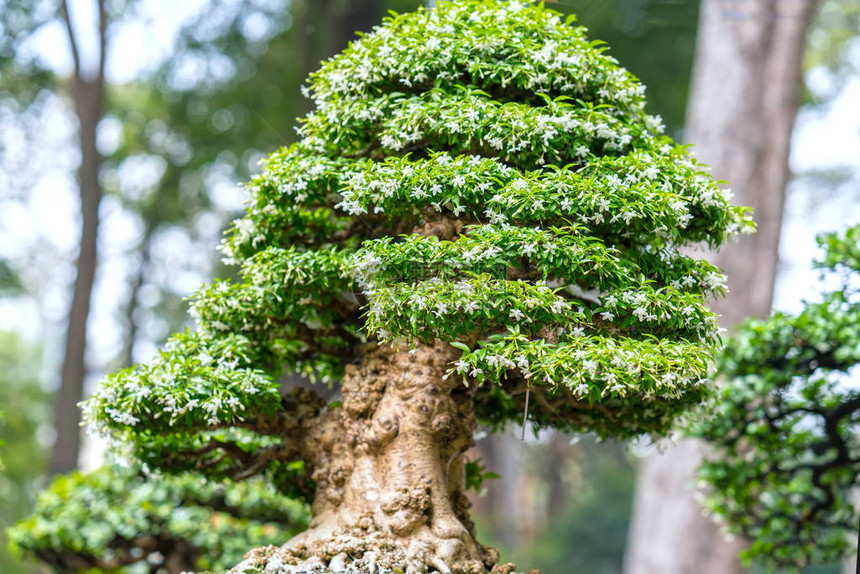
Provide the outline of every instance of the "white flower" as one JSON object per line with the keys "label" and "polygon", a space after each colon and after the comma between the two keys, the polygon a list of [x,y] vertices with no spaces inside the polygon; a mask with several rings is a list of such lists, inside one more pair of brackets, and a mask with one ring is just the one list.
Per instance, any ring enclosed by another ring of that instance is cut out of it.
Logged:
{"label": "white flower", "polygon": [[523,245],[522,254],[526,256],[530,256],[534,254],[537,250],[535,245],[530,243],[528,243]]}
{"label": "white flower", "polygon": [[471,365],[466,361],[462,359],[461,359],[457,361],[456,360],[455,364],[457,372],[464,373],[468,371]]}
{"label": "white flower", "polygon": [[528,186],[528,182],[524,179],[520,178],[510,183],[510,188],[518,191],[526,189]]}
{"label": "white flower", "polygon": [[597,200],[596,208],[603,212],[610,212],[610,203],[608,199],[604,197],[602,197]]}
{"label": "white flower", "polygon": [[607,321],[613,321],[614,319],[614,314],[610,312],[602,312],[599,314],[601,318]]}
{"label": "white flower", "polygon": [[136,425],[140,420],[136,417],[135,417],[130,413],[108,408],[107,411],[111,418],[118,423],[130,426]]}
{"label": "white flower", "polygon": [[529,365],[529,361],[524,355],[520,355],[515,358],[515,362],[516,364],[520,369],[524,370],[528,369]]}
{"label": "white flower", "polygon": [[517,322],[525,317],[525,315],[521,310],[517,309],[512,309],[509,313],[509,317]]}
{"label": "white flower", "polygon": [[584,158],[588,155],[590,150],[586,146],[582,145],[581,145],[576,148],[575,153],[577,157]]}
{"label": "white flower", "polygon": [[662,384],[670,387],[674,387],[674,381],[678,378],[676,374],[671,372],[668,372],[661,377],[661,382]]}
{"label": "white flower", "polygon": [[725,277],[723,274],[715,272],[709,272],[704,279],[704,282],[712,289],[723,287],[725,284]]}
{"label": "white flower", "polygon": [[459,187],[463,186],[466,182],[465,177],[461,174],[457,174],[452,178],[451,183],[453,185]]}
{"label": "white flower", "polygon": [[490,219],[490,224],[504,223],[506,220],[506,216],[495,212],[491,210],[486,210],[483,214]]}
{"label": "white flower", "polygon": [[465,306],[464,309],[466,313],[471,313],[475,312],[478,308],[479,307],[476,301],[468,301]]}
{"label": "white flower", "polygon": [[359,215],[365,212],[365,211],[361,206],[358,201],[352,200],[354,201],[347,201],[341,202],[335,206],[340,209],[341,209],[351,215]]}
{"label": "white flower", "polygon": [[385,134],[380,138],[380,142],[383,147],[396,151],[401,150],[404,146],[403,142],[390,134]]}
{"label": "white flower", "polygon": [[613,392],[622,396],[626,396],[627,388],[623,384],[619,383],[615,383],[609,388],[610,392]]}
{"label": "white flower", "polygon": [[636,218],[636,213],[632,210],[628,209],[623,212],[620,215],[624,222],[629,225],[632,220]]}
{"label": "white flower", "polygon": [[599,124],[597,127],[597,136],[603,139],[609,139],[614,136],[614,132],[605,124]]}

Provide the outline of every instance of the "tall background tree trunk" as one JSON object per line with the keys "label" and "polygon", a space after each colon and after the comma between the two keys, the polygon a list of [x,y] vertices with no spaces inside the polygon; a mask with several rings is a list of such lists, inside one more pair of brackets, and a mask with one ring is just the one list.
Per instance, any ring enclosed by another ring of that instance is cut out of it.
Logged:
{"label": "tall background tree trunk", "polygon": [[98,68],[91,80],[84,77],[75,34],[66,2],[61,7],[74,63],[74,74],[72,80],[72,97],[79,124],[79,146],[81,161],[78,171],[81,217],[81,234],[72,301],[68,317],[66,343],[61,375],[61,383],[56,398],[54,419],[56,436],[49,467],[50,474],[66,473],[76,468],[80,444],[80,413],[77,405],[83,398],[86,369],[86,351],[87,325],[97,263],[97,244],[99,221],[99,206],[102,194],[99,179],[101,160],[96,143],[97,127],[103,112],[104,100],[104,67],[107,30],[107,19],[103,0],[99,0],[99,21],[100,49]]}
{"label": "tall background tree trunk", "polygon": [[[736,196],[735,203],[754,207],[758,233],[744,238],[713,256],[713,261],[728,273],[730,294],[714,304],[724,327],[730,328],[748,316],[766,316],[770,311],[778,260],[778,248],[786,185],[788,181],[790,140],[801,94],[801,64],[807,29],[816,7],[816,0],[704,0],[701,11],[697,52],[687,118],[687,138],[701,160],[712,166],[714,177],[729,181]],[[703,445],[684,439],[664,453],[650,456],[641,464],[624,574],[731,574],[744,571],[736,556],[742,542],[727,543],[720,535],[717,526],[703,515],[694,495],[695,470],[703,456]]]}

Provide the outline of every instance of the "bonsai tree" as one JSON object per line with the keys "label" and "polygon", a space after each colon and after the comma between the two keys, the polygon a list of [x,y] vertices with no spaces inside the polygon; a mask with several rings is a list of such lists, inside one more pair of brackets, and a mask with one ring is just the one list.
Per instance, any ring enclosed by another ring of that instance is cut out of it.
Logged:
{"label": "bonsai tree", "polygon": [[8,531],[13,549],[43,561],[62,572],[91,571],[115,571],[138,562],[148,564],[152,573],[162,569],[171,574],[198,569],[226,568],[240,561],[249,547],[277,543],[306,527],[308,518],[305,506],[278,493],[259,478],[241,483],[201,481],[195,476],[145,476],[139,466],[127,468],[111,465],[85,475],[77,472],[59,477],[39,496],[34,514]]}
{"label": "bonsai tree", "polygon": [[826,294],[820,303],[806,303],[802,312],[796,315],[776,312],[768,320],[752,320],[743,325],[729,343],[718,367],[725,380],[711,416],[696,425],[693,432],[714,444],[713,454],[701,467],[700,476],[707,489],[706,508],[725,523],[728,531],[745,534],[751,542],[743,556],[775,566],[804,566],[811,562],[833,563],[852,551],[857,529],[858,508],[848,493],[860,484],[860,445],[856,431],[860,416],[860,393],[850,374],[860,359],[860,303],[857,280],[860,269],[860,225],[839,234],[822,235],[818,242],[827,250],[819,265],[830,279],[841,278],[841,287]]}
{"label": "bonsai tree", "polygon": [[[644,113],[644,87],[580,29],[545,7],[490,0],[467,0],[390,18],[313,73],[307,91],[317,108],[299,123],[300,142],[272,155],[251,185],[247,213],[234,224],[222,247],[226,259],[243,266],[240,282],[220,281],[199,290],[191,304],[198,330],[174,336],[155,361],[108,377],[87,404],[89,421],[151,467],[240,480],[263,473],[281,490],[304,493],[313,500],[311,527],[282,546],[253,552],[242,567],[291,572],[321,567],[467,573],[508,572],[495,551],[477,544],[464,490],[464,455],[479,420],[496,428],[526,415],[534,426],[620,437],[668,431],[674,419],[705,398],[712,353],[719,342],[716,319],[703,300],[724,290],[722,273],[707,262],[681,254],[677,247],[704,242],[714,248],[753,223],[685,149],[661,134],[661,121]],[[277,377],[293,371],[340,389],[341,399],[327,404],[309,389],[281,395]]]}

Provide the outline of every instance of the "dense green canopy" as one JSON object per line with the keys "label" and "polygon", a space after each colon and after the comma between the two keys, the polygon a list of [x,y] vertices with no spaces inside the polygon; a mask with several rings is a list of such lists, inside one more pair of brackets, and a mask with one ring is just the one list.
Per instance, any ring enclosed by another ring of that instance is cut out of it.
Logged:
{"label": "dense green canopy", "polygon": [[769,319],[749,321],[733,336],[719,365],[725,381],[711,417],[696,425],[694,433],[710,441],[717,448],[699,473],[709,490],[706,507],[725,521],[729,530],[747,535],[752,543],[744,555],[775,565],[804,565],[810,562],[836,562],[851,550],[857,527],[857,508],[849,493],[860,483],[860,445],[856,431],[860,418],[860,393],[857,386],[855,365],[860,361],[860,301],[857,281],[860,270],[860,225],[841,233],[824,235],[818,240],[827,250],[820,264],[830,279],[841,278],[842,287],[826,294],[820,303],[807,303],[800,314],[774,313]]}
{"label": "dense green canopy", "polygon": [[242,265],[242,281],[206,285],[194,298],[197,332],[177,335],[155,361],[109,377],[88,405],[90,419],[150,463],[244,477],[274,465],[286,485],[291,471],[279,463],[297,458],[287,429],[301,403],[309,416],[323,407],[279,395],[278,376],[294,369],[326,383],[337,383],[345,366],[386,340],[405,344],[441,338],[464,351],[450,371],[466,385],[479,385],[474,404],[483,421],[500,424],[521,415],[527,387],[534,398],[530,415],[535,424],[619,436],[666,431],[674,418],[704,397],[713,348],[718,344],[716,319],[703,300],[723,291],[723,275],[710,264],[679,253],[678,247],[704,242],[714,248],[752,225],[744,209],[731,206],[729,191],[719,188],[703,166],[661,132],[661,120],[644,113],[644,87],[583,32],[544,7],[491,0],[440,3],[439,9],[392,17],[313,73],[307,92],[317,108],[300,122],[301,141],[270,156],[263,172],[250,183],[248,213],[235,223],[222,247],[228,260]]}
{"label": "dense green canopy", "polygon": [[279,543],[305,528],[309,517],[305,506],[279,494],[269,485],[257,480],[242,483],[202,481],[194,476],[147,476],[138,468],[107,466],[90,474],[75,473],[59,477],[39,496],[34,514],[9,530],[10,540],[17,550],[37,558],[62,571],[110,571],[140,562],[156,565],[178,552],[187,568],[210,569],[227,568],[240,561],[248,548]]}

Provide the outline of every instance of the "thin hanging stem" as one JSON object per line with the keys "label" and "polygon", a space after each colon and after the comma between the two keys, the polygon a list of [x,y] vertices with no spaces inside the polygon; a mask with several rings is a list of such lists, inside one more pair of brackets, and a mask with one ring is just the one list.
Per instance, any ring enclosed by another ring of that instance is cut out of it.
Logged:
{"label": "thin hanging stem", "polygon": [[527,388],[525,398],[525,405],[522,426],[521,441],[524,441],[525,435],[528,412],[530,393],[530,387],[527,382]]}

